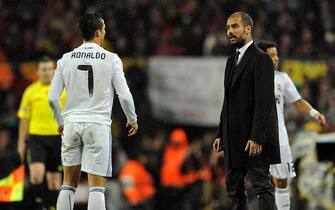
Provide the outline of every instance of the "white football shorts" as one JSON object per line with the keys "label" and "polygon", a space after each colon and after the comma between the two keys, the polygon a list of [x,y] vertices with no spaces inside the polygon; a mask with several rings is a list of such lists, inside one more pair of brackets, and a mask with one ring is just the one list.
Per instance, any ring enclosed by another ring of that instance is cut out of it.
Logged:
{"label": "white football shorts", "polygon": [[62,145],[61,152],[62,162],[64,166],[70,166],[81,165],[81,170],[88,173],[100,176],[107,177],[111,177],[112,173],[112,145],[111,126],[102,124],[87,122],[69,122],[65,123],[62,137]]}
{"label": "white football shorts", "polygon": [[280,146],[280,150],[281,162],[280,164],[274,164],[270,165],[270,174],[275,177],[279,179],[284,179],[292,177],[295,177],[296,175],[292,158],[291,152],[290,145],[282,145],[284,146]]}

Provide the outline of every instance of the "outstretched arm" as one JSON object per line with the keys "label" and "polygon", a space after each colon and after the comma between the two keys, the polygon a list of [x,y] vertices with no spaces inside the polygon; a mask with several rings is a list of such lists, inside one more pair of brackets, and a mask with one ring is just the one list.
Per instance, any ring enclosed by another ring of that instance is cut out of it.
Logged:
{"label": "outstretched arm", "polygon": [[315,119],[318,120],[319,124],[322,126],[324,126],[326,123],[325,117],[311,106],[307,101],[303,99],[299,99],[298,101],[294,102],[294,104],[298,109],[299,111],[303,113],[308,114]]}

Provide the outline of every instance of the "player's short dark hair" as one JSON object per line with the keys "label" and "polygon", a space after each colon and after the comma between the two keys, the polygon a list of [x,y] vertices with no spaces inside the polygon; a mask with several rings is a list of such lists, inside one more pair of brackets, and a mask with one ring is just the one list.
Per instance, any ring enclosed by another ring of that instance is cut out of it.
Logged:
{"label": "player's short dark hair", "polygon": [[261,40],[257,42],[257,46],[263,51],[266,52],[268,48],[269,49],[270,48],[277,47],[277,43],[273,41],[265,40]]}
{"label": "player's short dark hair", "polygon": [[54,61],[51,57],[47,55],[45,55],[41,56],[38,60],[38,63],[47,62],[52,61],[50,62],[54,62]]}
{"label": "player's short dark hair", "polygon": [[83,16],[79,19],[79,28],[82,35],[85,41],[91,40],[94,36],[96,30],[101,29],[103,26],[103,19],[101,14],[97,12],[93,13],[88,13]]}
{"label": "player's short dark hair", "polygon": [[237,11],[230,15],[230,17],[235,16],[240,16],[243,24],[245,26],[250,25],[252,30],[254,26],[253,20],[249,14],[245,12],[241,11]]}

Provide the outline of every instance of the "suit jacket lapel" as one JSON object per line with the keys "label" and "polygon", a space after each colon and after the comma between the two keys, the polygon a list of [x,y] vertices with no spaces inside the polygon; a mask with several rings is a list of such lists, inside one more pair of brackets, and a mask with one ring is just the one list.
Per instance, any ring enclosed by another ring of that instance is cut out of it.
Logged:
{"label": "suit jacket lapel", "polygon": [[235,72],[233,76],[233,79],[231,87],[233,87],[239,77],[242,73],[243,71],[246,67],[251,58],[254,56],[254,53],[253,53],[256,49],[256,47],[254,43],[251,45],[250,45],[248,49],[247,49],[240,62],[237,66],[235,70]]}

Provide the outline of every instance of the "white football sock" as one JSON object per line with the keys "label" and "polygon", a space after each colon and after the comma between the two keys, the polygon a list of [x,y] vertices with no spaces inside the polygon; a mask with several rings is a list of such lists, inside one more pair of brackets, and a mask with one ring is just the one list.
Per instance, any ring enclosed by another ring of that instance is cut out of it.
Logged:
{"label": "white football sock", "polygon": [[278,210],[290,210],[290,197],[288,188],[275,188],[275,199],[276,205]]}
{"label": "white football sock", "polygon": [[74,196],[76,189],[76,188],[70,186],[64,185],[63,184],[59,194],[57,201],[57,210],[73,210],[74,204]]}
{"label": "white football sock", "polygon": [[89,189],[89,193],[88,206],[88,210],[106,210],[105,203],[105,188],[103,187],[92,187],[90,188]]}

